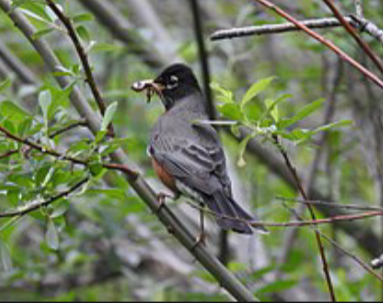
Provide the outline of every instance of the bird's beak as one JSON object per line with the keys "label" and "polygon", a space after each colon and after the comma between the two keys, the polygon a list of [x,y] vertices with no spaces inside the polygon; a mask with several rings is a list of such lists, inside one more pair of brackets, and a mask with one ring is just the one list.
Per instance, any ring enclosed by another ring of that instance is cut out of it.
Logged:
{"label": "bird's beak", "polygon": [[141,92],[146,90],[147,94],[147,102],[149,103],[151,99],[151,97],[155,92],[161,99],[162,97],[162,92],[165,88],[165,86],[155,80],[149,79],[145,79],[147,80],[143,80],[135,82],[130,88],[137,92]]}

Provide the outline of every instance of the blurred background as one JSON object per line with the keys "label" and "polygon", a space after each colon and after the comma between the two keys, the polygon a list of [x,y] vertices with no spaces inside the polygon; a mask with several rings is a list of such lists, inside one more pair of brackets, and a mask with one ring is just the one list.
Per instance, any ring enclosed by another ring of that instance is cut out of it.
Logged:
{"label": "blurred background", "polygon": [[[170,301],[229,300],[229,296],[218,284],[168,232],[118,173],[110,172],[55,207],[56,212],[47,222],[45,210],[38,210],[11,223],[8,218],[0,218],[0,301],[48,300],[67,301],[120,301],[143,300]],[[266,93],[275,96],[286,93],[293,96],[278,109],[287,117],[307,104],[321,98],[326,100],[322,109],[296,125],[310,129],[341,119],[353,120],[352,126],[318,134],[308,144],[298,145],[282,141],[311,199],[366,206],[383,206],[383,156],[382,91],[355,69],[342,61],[331,51],[302,32],[294,32],[212,41],[208,37],[217,30],[244,26],[282,23],[283,19],[253,1],[208,0],[199,2],[200,12],[212,81],[231,91],[238,101],[253,83],[267,77],[276,76]],[[58,2],[65,13],[73,19],[92,66],[98,87],[107,103],[118,102],[118,109],[113,118],[116,136],[124,139],[122,146],[149,183],[158,191],[167,191],[154,176],[146,150],[150,128],[164,109],[156,97],[147,105],[145,95],[133,92],[129,87],[136,81],[155,77],[166,66],[174,62],[183,62],[191,66],[202,84],[201,67],[190,4],[187,0],[74,0]],[[268,235],[255,234],[251,237],[231,233],[225,236],[213,220],[209,220],[207,245],[212,252],[220,257],[251,291],[263,300],[327,300],[328,295],[314,234],[309,227],[292,228],[271,227]],[[241,204],[264,222],[286,222],[296,220],[284,203],[309,218],[301,204],[280,198],[300,198],[276,147],[264,140],[256,139],[249,144],[245,165],[238,165],[239,141],[232,135],[222,130],[221,135],[225,148],[234,195]],[[54,81],[37,53],[4,12],[0,10],[0,82],[11,79],[10,87],[0,95],[0,101],[10,100],[41,121],[42,113],[38,103],[38,93],[52,86]],[[76,80],[77,84],[96,111],[96,105],[86,84],[79,76],[81,70],[77,55],[60,22],[52,18],[43,1],[14,1],[37,29]],[[325,242],[329,266],[338,300],[352,301],[356,300],[371,301],[382,299],[382,284],[350,258]],[[373,218],[333,225],[322,225],[320,229],[347,250],[366,262],[382,253],[382,219]],[[32,168],[41,164],[28,161],[8,174],[10,159],[1,159],[0,211],[4,211],[19,203],[26,188],[33,186]],[[272,1],[299,20],[333,16],[322,1],[276,1]],[[348,54],[378,74],[377,70],[342,27],[317,30],[325,37],[331,40]],[[85,128],[77,128],[62,135],[56,143],[62,151],[81,149],[81,145],[94,139]],[[182,199],[168,204],[197,235],[199,213]],[[379,0],[364,0],[364,17],[383,29],[383,3]],[[355,13],[355,0],[334,1],[345,16]],[[383,54],[382,43],[363,33],[363,38],[381,59]],[[322,207],[316,211],[318,218],[349,212],[332,207]],[[73,120],[81,119],[68,102],[62,115]],[[10,193],[9,181],[16,185]],[[46,162],[44,177],[51,164]]]}

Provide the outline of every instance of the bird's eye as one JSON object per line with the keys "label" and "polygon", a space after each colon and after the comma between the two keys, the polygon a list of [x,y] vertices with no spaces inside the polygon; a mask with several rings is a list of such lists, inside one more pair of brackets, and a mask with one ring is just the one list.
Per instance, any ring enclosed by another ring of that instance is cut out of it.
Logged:
{"label": "bird's eye", "polygon": [[167,84],[167,89],[172,89],[178,86],[178,82],[179,80],[177,76],[173,75],[171,77],[170,75],[168,86]]}

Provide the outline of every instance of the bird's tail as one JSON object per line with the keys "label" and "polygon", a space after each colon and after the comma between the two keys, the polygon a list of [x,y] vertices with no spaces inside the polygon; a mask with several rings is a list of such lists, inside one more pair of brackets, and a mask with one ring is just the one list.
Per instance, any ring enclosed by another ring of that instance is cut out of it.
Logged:
{"label": "bird's tail", "polygon": [[[210,210],[216,214],[216,218],[218,225],[222,228],[226,230],[230,229],[239,233],[248,234],[253,234],[253,229],[250,224],[258,220],[252,215],[248,213],[230,197],[229,197],[222,191],[218,191],[210,195],[205,197],[205,201]],[[268,231],[264,226],[258,225],[260,226],[254,226],[254,228],[263,233],[267,233]]]}

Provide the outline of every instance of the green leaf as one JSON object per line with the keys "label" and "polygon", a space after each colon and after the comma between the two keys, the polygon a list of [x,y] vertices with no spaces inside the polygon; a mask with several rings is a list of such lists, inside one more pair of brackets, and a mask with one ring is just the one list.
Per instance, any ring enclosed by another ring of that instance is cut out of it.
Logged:
{"label": "green leaf", "polygon": [[54,250],[58,250],[59,246],[59,237],[58,232],[53,220],[52,219],[48,219],[47,231],[46,232],[45,237],[48,247]]}
{"label": "green leaf", "polygon": [[118,104],[117,102],[114,102],[108,106],[105,112],[105,114],[102,121],[101,128],[100,130],[103,131],[105,131],[112,120],[113,117],[117,108]]}
{"label": "green leaf", "polygon": [[82,40],[86,41],[90,41],[90,36],[88,31],[84,26],[80,25],[81,26],[76,27],[76,31],[78,35],[79,35]]}
{"label": "green leaf", "polygon": [[124,47],[120,45],[118,45],[107,43],[101,43],[97,42],[88,50],[88,54],[90,52],[94,53],[103,52],[116,52],[121,51]]}
{"label": "green leaf", "polygon": [[12,102],[7,100],[0,103],[0,115],[12,122],[18,124],[28,119],[29,119],[33,118],[25,111]]}
{"label": "green leaf", "polygon": [[4,81],[0,82],[0,93],[11,86],[12,83],[10,78],[6,78]]}
{"label": "green leaf", "polygon": [[41,92],[40,93],[38,97],[38,101],[43,113],[45,126],[47,129],[48,125],[48,119],[49,121],[48,113],[52,98],[51,97],[51,91],[49,90],[45,90]]}
{"label": "green leaf", "polygon": [[275,77],[270,77],[261,80],[253,84],[247,91],[243,97],[241,103],[241,110],[243,110],[244,106],[251,100],[268,87]]}
{"label": "green leaf", "polygon": [[216,82],[212,82],[210,85],[210,87],[218,93],[217,99],[222,102],[225,103],[232,103],[234,102],[233,93],[230,91],[222,87]]}
{"label": "green leaf", "polygon": [[322,131],[326,131],[341,127],[349,126],[353,124],[353,121],[349,120],[342,120],[335,122],[321,126],[311,131],[315,134]]}
{"label": "green leaf", "polygon": [[91,21],[94,19],[93,15],[89,13],[83,13],[78,15],[77,15],[72,18],[72,22],[74,23],[78,23],[82,22]]}
{"label": "green leaf", "polygon": [[224,104],[218,107],[218,108],[221,114],[226,117],[232,120],[242,121],[243,120],[243,116],[241,112],[238,104],[234,103],[226,103]]}
{"label": "green leaf", "polygon": [[0,264],[3,271],[8,271],[12,270],[12,261],[9,250],[3,241],[0,238]]}
{"label": "green leaf", "polygon": [[276,123],[277,122],[279,121],[279,113],[277,105],[282,102],[286,101],[287,99],[292,98],[292,95],[290,94],[283,94],[274,100],[267,99],[265,102],[267,110],[266,111],[264,114],[264,118],[265,117],[270,114]]}
{"label": "green leaf", "polygon": [[104,169],[102,164],[97,162],[95,162],[90,164],[89,163],[88,167],[92,175],[92,176],[96,177],[101,173],[102,173]]}
{"label": "green leaf", "polygon": [[60,199],[60,200],[55,202],[54,207],[55,207],[53,212],[51,213],[49,217],[52,219],[55,218],[62,216],[67,211],[69,207],[69,203],[68,200],[64,199]]}
{"label": "green leaf", "polygon": [[247,145],[250,140],[250,139],[254,138],[256,134],[254,132],[249,134],[240,142],[239,147],[239,154],[237,164],[240,167],[242,167],[246,165],[246,162],[244,158],[244,154],[246,150]]}
{"label": "green leaf", "polygon": [[49,27],[47,28],[46,28],[39,30],[34,33],[33,32],[32,39],[34,39],[35,40],[41,38],[41,37],[50,33],[55,29],[53,27]]}
{"label": "green leaf", "polygon": [[279,124],[279,128],[285,128],[297,122],[302,120],[320,108],[323,104],[325,100],[321,98],[303,107],[296,115],[291,118],[283,120]]}

